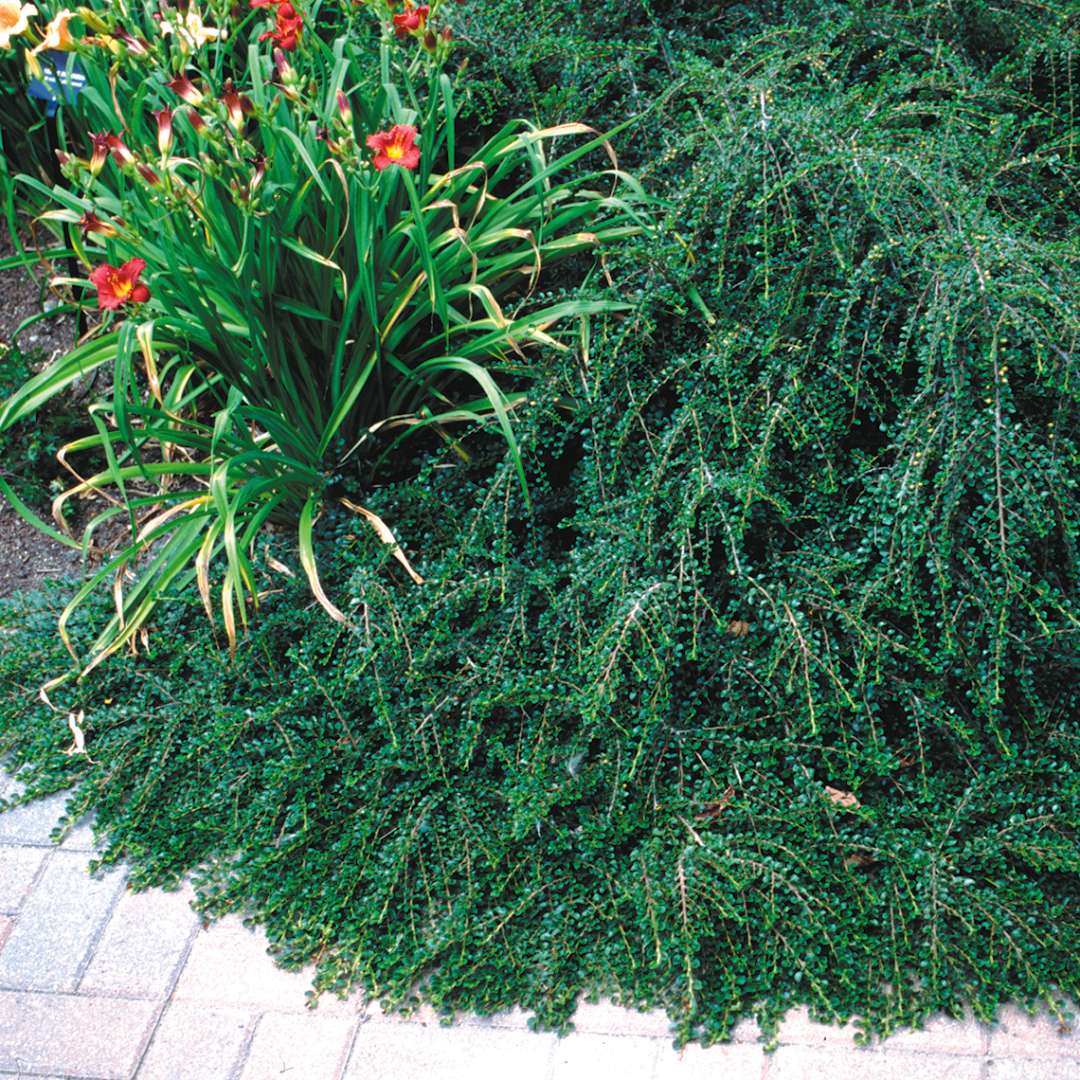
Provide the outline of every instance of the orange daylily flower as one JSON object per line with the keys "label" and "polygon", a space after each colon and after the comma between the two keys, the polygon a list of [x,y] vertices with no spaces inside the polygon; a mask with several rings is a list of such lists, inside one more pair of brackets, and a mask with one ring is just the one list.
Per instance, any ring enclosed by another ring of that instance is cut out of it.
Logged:
{"label": "orange daylily flower", "polygon": [[10,38],[23,34],[28,27],[28,19],[38,13],[36,7],[28,4],[24,5],[18,0],[0,0],[0,50],[10,47]]}

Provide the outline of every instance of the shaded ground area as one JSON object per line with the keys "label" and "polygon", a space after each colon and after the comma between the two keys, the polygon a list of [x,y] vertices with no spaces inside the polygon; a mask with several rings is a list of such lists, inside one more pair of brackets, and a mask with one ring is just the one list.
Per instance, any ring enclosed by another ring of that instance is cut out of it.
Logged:
{"label": "shaded ground area", "polygon": [[45,579],[79,573],[79,552],[64,547],[24,521],[6,501],[0,503],[0,596],[9,595],[16,591],[38,587]]}
{"label": "shaded ground area", "polygon": [[[51,271],[43,264],[30,270],[12,269],[0,272],[0,343],[17,344],[24,352],[41,351],[44,360],[52,359],[57,353],[71,346],[75,336],[75,320],[72,315],[66,314],[43,320],[29,327],[13,341],[13,334],[23,322],[59,299],[47,283]],[[17,254],[5,230],[0,230],[0,261]],[[46,236],[29,231],[22,241],[29,252],[35,243],[46,243]]]}
{"label": "shaded ground area", "polygon": [[[58,299],[47,286],[48,270],[43,265],[30,272],[18,268],[0,271],[0,345],[15,345],[25,354],[32,356],[34,366],[39,368],[71,346],[75,337],[75,318],[67,313],[34,324],[15,336],[22,323]],[[36,588],[47,578],[79,572],[79,554],[57,543],[23,520],[6,500],[0,499],[0,595],[8,595],[16,590]],[[0,261],[10,257],[16,252],[5,231],[0,230]],[[35,502],[34,510],[47,517],[49,512],[45,490]],[[28,247],[35,242],[45,242],[45,237],[29,230],[23,241]],[[10,480],[9,462],[0,462],[0,472]],[[43,490],[48,477],[43,477]],[[12,452],[18,452],[17,442]]]}

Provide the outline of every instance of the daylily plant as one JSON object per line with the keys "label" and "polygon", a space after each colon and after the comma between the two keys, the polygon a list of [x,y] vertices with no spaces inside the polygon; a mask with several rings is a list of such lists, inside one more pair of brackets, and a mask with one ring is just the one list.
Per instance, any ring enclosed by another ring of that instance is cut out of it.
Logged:
{"label": "daylily plant", "polygon": [[[225,44],[226,28],[206,27],[194,0],[185,8],[78,11],[95,37],[74,41],[88,85],[70,114],[79,120],[61,158],[62,205],[45,216],[61,223],[88,276],[65,280],[93,288],[104,323],[0,408],[0,431],[101,363],[113,369],[112,401],[95,405],[96,432],[76,442],[80,455],[101,454],[103,466],[59,497],[53,515],[64,531],[63,504],[72,497],[108,493],[108,504],[90,523],[86,546],[101,523],[121,512],[132,522],[131,539],[82,585],[60,622],[107,578],[116,592],[116,613],[91,645],[88,670],[125,643],[135,646],[160,598],[193,581],[211,618],[219,611],[231,648],[263,588],[256,543],[268,523],[295,534],[299,561],[316,599],[334,619],[349,621],[321,588],[314,553],[313,526],[338,477],[348,477],[347,508],[372,526],[413,582],[423,581],[385,523],[360,502],[372,476],[406,439],[428,430],[468,461],[462,428],[487,428],[503,437],[526,501],[525,467],[514,435],[513,413],[531,406],[530,383],[583,333],[586,320],[622,307],[611,296],[542,299],[540,280],[550,266],[641,231],[640,188],[619,169],[608,141],[581,123],[541,129],[515,121],[490,134],[470,133],[468,155],[461,153],[453,78],[439,69],[451,36],[431,21],[436,5],[374,3],[383,27],[376,57],[363,35],[303,41],[304,17],[292,0],[248,0],[273,15],[271,56]],[[51,23],[60,42],[68,24],[60,12]],[[55,192],[28,176],[23,181],[50,198]],[[14,0],[0,0],[14,30]]]}

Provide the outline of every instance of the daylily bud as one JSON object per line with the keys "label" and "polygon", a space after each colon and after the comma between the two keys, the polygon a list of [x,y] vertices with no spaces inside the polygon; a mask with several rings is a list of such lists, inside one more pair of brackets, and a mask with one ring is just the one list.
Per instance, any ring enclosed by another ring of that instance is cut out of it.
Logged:
{"label": "daylily bud", "polygon": [[80,169],[88,167],[88,162],[58,149],[55,152],[60,168],[61,174],[65,179],[73,180],[78,176]]}
{"label": "daylily bud", "polygon": [[93,9],[86,7],[79,7],[76,11],[88,28],[97,33],[104,33],[108,31],[108,26]]}
{"label": "daylily bud", "polygon": [[205,135],[208,129],[208,126],[200,114],[193,109],[186,112],[188,122],[196,133],[201,136]]}
{"label": "daylily bud", "polygon": [[89,164],[89,170],[92,176],[96,177],[104,166],[110,147],[109,140],[113,137],[106,133],[91,133],[90,137],[92,145],[92,154]]}
{"label": "daylily bud", "polygon": [[263,154],[259,154],[253,159],[248,159],[248,161],[254,168],[252,178],[249,184],[248,193],[248,199],[253,197],[257,189],[263,180],[266,172],[267,160]]}
{"label": "daylily bud", "polygon": [[149,184],[154,185],[160,183],[160,178],[150,167],[142,163],[137,163],[136,168],[142,178]]}
{"label": "daylily bud", "polygon": [[143,39],[136,38],[125,30],[121,29],[114,30],[114,37],[123,43],[131,54],[137,56],[144,56],[148,54],[149,48],[149,43]]}
{"label": "daylily bud", "polygon": [[433,52],[436,50],[438,43],[436,36],[431,30],[426,30],[423,36],[423,45],[426,51]]}
{"label": "daylily bud", "polygon": [[316,132],[316,136],[317,140],[325,142],[330,153],[336,155],[340,154],[342,150],[341,144],[331,138],[329,131],[326,127],[319,127]]}
{"label": "daylily bud", "polygon": [[167,155],[171,147],[173,138],[172,126],[173,110],[167,107],[159,110],[151,110],[151,114],[155,117],[157,124],[157,140],[159,151],[163,157]]}
{"label": "daylily bud", "polygon": [[203,96],[186,74],[180,73],[165,85],[180,97],[185,102],[197,107],[203,100]]}
{"label": "daylily bud", "polygon": [[111,151],[113,158],[117,165],[123,166],[134,161],[134,156],[119,137],[113,133],[106,136],[108,149]]}
{"label": "daylily bud", "polygon": [[343,124],[346,128],[351,129],[353,124],[353,115],[346,95],[339,89],[336,96],[338,108],[340,117]]}
{"label": "daylily bud", "polygon": [[289,63],[282,48],[275,47],[273,51],[273,59],[280,78],[284,85],[290,86],[296,83],[296,73],[294,68]]}
{"label": "daylily bud", "polygon": [[231,79],[226,79],[224,89],[220,99],[225,105],[228,111],[230,123],[238,133],[242,131],[244,124],[244,115],[254,112],[254,107],[248,97],[237,92]]}

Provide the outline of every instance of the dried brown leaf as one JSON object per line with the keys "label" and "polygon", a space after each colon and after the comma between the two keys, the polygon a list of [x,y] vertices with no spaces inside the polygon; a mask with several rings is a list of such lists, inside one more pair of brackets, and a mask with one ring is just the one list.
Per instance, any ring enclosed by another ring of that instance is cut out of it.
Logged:
{"label": "dried brown leaf", "polygon": [[860,807],[860,803],[856,796],[850,792],[827,785],[824,788],[824,794],[830,801],[839,806],[846,808],[852,809]]}
{"label": "dried brown leaf", "polygon": [[722,794],[718,800],[705,803],[703,810],[695,815],[695,821],[709,820],[718,817],[730,803],[736,794],[734,786],[729,785]]}

